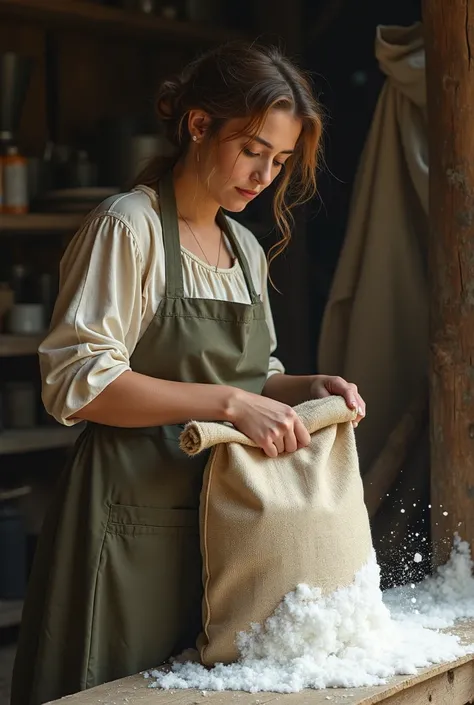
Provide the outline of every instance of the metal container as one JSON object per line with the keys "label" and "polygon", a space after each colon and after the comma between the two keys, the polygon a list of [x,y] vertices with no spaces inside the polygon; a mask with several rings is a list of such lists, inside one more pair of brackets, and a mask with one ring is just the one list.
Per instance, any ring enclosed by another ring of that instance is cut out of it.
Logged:
{"label": "metal container", "polygon": [[13,140],[19,126],[22,111],[30,79],[33,62],[32,58],[16,54],[12,52],[0,54],[0,141],[7,141]]}

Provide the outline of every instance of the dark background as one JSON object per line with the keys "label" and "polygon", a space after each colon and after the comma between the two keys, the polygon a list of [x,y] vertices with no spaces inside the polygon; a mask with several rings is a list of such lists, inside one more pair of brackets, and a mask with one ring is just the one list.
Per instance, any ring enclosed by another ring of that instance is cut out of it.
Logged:
{"label": "dark background", "polygon": [[[35,10],[9,0],[0,5],[0,52],[12,51],[33,57],[34,66],[18,131],[19,148],[27,157],[42,157],[47,142],[88,150],[93,159],[106,157],[98,184],[108,186],[114,173],[114,153],[110,146],[118,143],[127,130],[154,130],[153,97],[161,79],[185,65],[198,52],[238,31],[252,39],[278,44],[311,75],[325,113],[324,160],[319,175],[319,197],[297,210],[293,240],[287,251],[272,265],[271,276],[278,290],[270,288],[279,345],[277,352],[290,374],[325,372],[317,369],[317,346],[321,321],[343,240],[354,177],[384,78],[374,55],[376,25],[409,25],[421,19],[420,3],[415,0],[244,0],[215,4],[215,14],[202,26],[188,19],[184,0],[155,3],[174,6],[183,32],[158,28],[155,35],[137,21],[130,30],[123,19],[116,32],[112,23],[93,16],[106,9],[85,0],[38,0]],[[67,441],[63,447],[40,450],[19,448],[12,454],[0,453],[0,488],[27,484],[33,491],[20,503],[29,535],[28,564],[34,549],[36,535],[51,487],[67,455]],[[45,272],[56,278],[60,256],[73,232],[38,232],[6,227],[0,213],[0,283],[9,281],[13,265],[23,263],[35,276]],[[276,239],[271,216],[271,189],[238,217],[251,227],[267,251]],[[40,381],[36,355],[0,357],[0,386],[10,379],[33,380],[39,392]],[[54,11],[54,5],[68,8],[91,7],[72,21],[62,9]],[[23,553],[12,545],[11,555],[2,558],[3,565],[12,565]],[[40,424],[50,422],[39,409]],[[122,3],[107,1],[111,11]],[[16,504],[8,507],[18,520]],[[59,180],[54,188],[68,186]]]}

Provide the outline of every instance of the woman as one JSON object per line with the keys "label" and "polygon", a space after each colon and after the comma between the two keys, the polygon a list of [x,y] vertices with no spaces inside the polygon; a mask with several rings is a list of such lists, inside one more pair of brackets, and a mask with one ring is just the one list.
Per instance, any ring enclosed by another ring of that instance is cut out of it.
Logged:
{"label": "woman", "polygon": [[88,425],[76,444],[70,465],[62,476],[39,542],[25,607],[13,682],[12,705],[34,705],[154,666],[186,646],[192,646],[200,628],[201,573],[197,508],[206,454],[190,460],[179,450],[178,439],[183,423],[192,418],[227,421],[252,438],[269,457],[307,445],[310,437],[291,407],[304,399],[340,393],[362,419],[365,406],[354,384],[326,376],[288,376],[273,354],[276,344],[267,291],[266,257],[252,234],[221,211],[239,212],[278,177],[274,212],[283,235],[276,252],[289,240],[286,191],[293,183],[297,201],[313,195],[321,126],[320,113],[305,77],[276,50],[253,47],[223,46],[192,63],[178,80],[162,85],[157,108],[178,151],[172,164],[157,161],[148,168],[135,189],[105,201],[90,216],[70,244],[61,264],[61,286],[49,334],[39,349],[46,409],[66,426],[86,419]]}

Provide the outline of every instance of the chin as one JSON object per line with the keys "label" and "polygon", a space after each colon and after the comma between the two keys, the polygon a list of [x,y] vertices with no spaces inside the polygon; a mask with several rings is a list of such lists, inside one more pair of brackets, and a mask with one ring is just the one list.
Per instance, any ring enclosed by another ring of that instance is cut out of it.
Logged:
{"label": "chin", "polygon": [[225,210],[231,212],[241,212],[245,209],[249,202],[245,202],[243,199],[239,199],[231,198],[233,199],[228,199],[224,202],[221,203],[221,207]]}
{"label": "chin", "polygon": [[229,212],[237,212],[235,213],[241,212],[246,209],[247,204],[235,204],[231,207],[227,207],[223,206],[224,210],[228,211]]}

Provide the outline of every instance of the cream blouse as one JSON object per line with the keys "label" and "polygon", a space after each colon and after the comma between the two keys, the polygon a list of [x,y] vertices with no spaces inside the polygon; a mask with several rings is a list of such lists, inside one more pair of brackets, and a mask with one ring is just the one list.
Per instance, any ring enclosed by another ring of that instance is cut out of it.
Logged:
{"label": "cream blouse", "polygon": [[[90,214],[67,248],[60,265],[60,289],[52,318],[50,332],[39,347],[43,402],[48,412],[64,425],[72,425],[79,420],[71,418],[123,372],[130,369],[130,358],[138,342],[150,323],[165,293],[165,265],[161,223],[157,207],[157,193],[146,187],[140,186],[131,191],[108,198]],[[231,269],[214,269],[182,246],[181,255],[185,297],[204,298],[251,303],[242,269],[236,258]],[[285,372],[281,362],[272,355],[276,347],[276,337],[267,291],[267,262],[262,248],[249,230],[230,218],[229,222],[248,261],[254,286],[263,301],[271,340],[268,375]]]}

